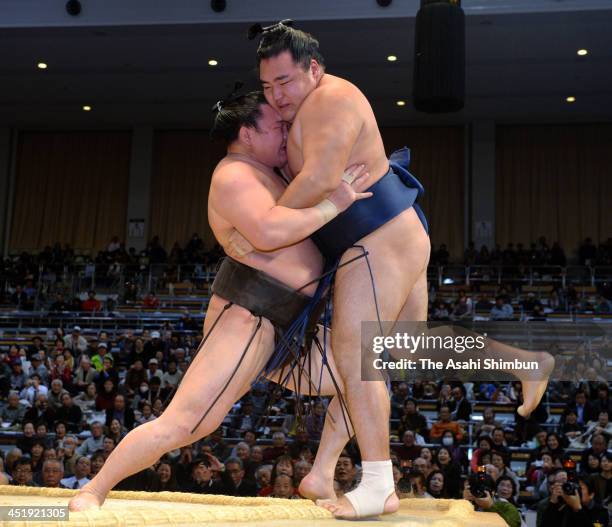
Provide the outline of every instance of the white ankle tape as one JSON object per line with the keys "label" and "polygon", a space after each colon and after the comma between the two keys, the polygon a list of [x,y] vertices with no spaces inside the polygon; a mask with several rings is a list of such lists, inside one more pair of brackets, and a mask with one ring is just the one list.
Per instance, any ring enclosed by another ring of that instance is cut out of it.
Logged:
{"label": "white ankle tape", "polygon": [[344,495],[350,502],[356,513],[357,517],[365,517],[383,514],[386,499],[394,492],[395,488],[393,477],[392,463],[390,459],[382,461],[362,461],[362,478],[357,488]]}

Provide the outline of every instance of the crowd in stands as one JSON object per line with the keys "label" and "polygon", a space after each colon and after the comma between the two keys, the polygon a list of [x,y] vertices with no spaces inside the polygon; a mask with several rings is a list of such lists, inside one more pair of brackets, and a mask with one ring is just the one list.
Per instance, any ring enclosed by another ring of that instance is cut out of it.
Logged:
{"label": "crowd in stands", "polygon": [[593,266],[597,265],[606,266],[612,265],[612,237],[596,245],[591,238],[587,237],[583,242],[569,257],[559,243],[555,241],[551,246],[544,236],[540,236],[537,242],[530,244],[528,248],[522,243],[508,243],[505,249],[497,243],[491,251],[485,244],[479,250],[475,246],[474,242],[470,242],[464,253],[462,261],[453,260],[446,245],[442,244],[437,248],[432,245],[431,252],[430,265],[445,265],[461,263],[467,266],[477,265],[482,266],[515,266],[519,267],[534,266],[559,266],[563,267],[571,263],[579,265]]}
{"label": "crowd in stands", "polygon": [[[550,383],[547,401],[564,405],[560,421],[551,428],[547,406],[542,403],[528,420],[515,413],[511,421],[498,419],[494,403],[521,404],[521,383],[394,383],[391,396],[392,456],[396,486],[400,496],[415,496],[428,499],[465,497],[481,509],[499,513],[511,527],[521,525],[521,504],[526,504],[538,510],[538,525],[547,527],[576,514],[576,526],[583,515],[605,515],[612,496],[612,403],[609,383],[601,378]],[[12,346],[0,355],[0,420],[19,435],[0,463],[0,480],[10,484],[80,488],[99,471],[114,448],[131,429],[159,417],[188,366],[201,335],[184,333],[183,329],[196,327],[187,315],[175,326],[137,335],[131,330],[115,336],[103,331],[94,338],[86,339],[77,325],[66,334],[59,330],[53,339],[35,336],[27,347]],[[258,382],[214,433],[193,444],[166,454],[147,470],[127,478],[116,487],[125,490],[166,490],[246,496],[270,496],[299,499],[299,482],[310,470],[318,448],[328,400],[299,398],[271,383]],[[351,440],[337,463],[334,484],[338,496],[354,488],[360,477],[360,453],[355,443]],[[599,360],[602,372],[606,361],[596,352],[580,349],[567,368],[584,373],[584,365]],[[519,472],[511,468],[513,449],[527,446],[532,456]],[[468,477],[481,471],[487,485],[484,493],[476,491]],[[435,401],[435,416],[426,416],[418,409],[421,401]],[[486,404],[481,420],[474,420],[474,404]],[[568,480],[583,491],[578,497],[563,486]],[[567,468],[571,453],[579,461],[574,468]],[[521,499],[521,491],[530,497]]]}

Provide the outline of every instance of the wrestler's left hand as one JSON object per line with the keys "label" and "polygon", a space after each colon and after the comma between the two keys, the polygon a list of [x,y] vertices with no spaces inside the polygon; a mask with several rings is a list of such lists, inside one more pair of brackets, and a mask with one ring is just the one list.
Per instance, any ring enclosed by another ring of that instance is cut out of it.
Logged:
{"label": "wrestler's left hand", "polygon": [[348,169],[343,177],[342,181],[336,190],[327,197],[336,207],[339,213],[349,208],[355,201],[368,198],[374,195],[370,192],[363,192],[369,185],[369,174],[365,169],[365,165],[354,165]]}

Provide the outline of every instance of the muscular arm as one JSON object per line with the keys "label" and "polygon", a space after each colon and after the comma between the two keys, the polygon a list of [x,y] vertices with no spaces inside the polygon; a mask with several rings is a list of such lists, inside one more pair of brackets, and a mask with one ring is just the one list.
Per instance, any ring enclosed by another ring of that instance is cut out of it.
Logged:
{"label": "muscular arm", "polygon": [[305,104],[309,105],[308,111],[302,111],[300,118],[300,124],[302,140],[302,150],[304,161],[303,168],[294,178],[278,202],[279,205],[296,209],[312,206],[329,196],[340,183],[352,150],[361,130],[362,120],[353,103],[349,98],[320,88],[320,92],[314,90]]}
{"label": "muscular arm", "polygon": [[306,238],[326,223],[320,210],[316,208],[293,209],[277,205],[269,191],[257,177],[250,166],[239,164],[233,164],[217,175],[215,186],[215,198],[213,207],[216,213],[230,223],[258,250],[269,251],[294,244]]}

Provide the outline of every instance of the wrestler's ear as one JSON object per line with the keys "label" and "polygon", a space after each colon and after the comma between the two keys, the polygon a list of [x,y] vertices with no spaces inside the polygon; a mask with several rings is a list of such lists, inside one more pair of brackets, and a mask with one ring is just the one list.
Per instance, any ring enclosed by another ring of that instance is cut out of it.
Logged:
{"label": "wrestler's ear", "polygon": [[320,63],[315,59],[311,59],[310,64],[310,70],[313,76],[316,78],[321,74],[322,70]]}
{"label": "wrestler's ear", "polygon": [[241,142],[246,145],[250,147],[252,142],[251,137],[250,129],[249,128],[245,126],[241,126],[239,130],[238,137],[240,141]]}

